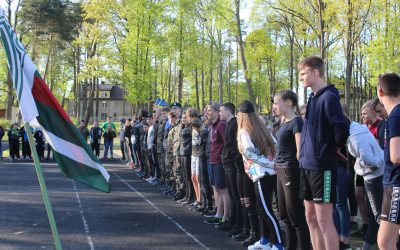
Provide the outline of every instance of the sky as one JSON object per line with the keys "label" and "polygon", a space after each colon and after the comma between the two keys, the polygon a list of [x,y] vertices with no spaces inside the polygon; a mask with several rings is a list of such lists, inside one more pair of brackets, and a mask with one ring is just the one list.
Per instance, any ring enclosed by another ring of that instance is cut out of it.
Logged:
{"label": "sky", "polygon": [[[243,0],[245,1],[241,1],[241,5],[242,9],[241,10],[241,18],[245,20],[246,22],[248,21],[250,17],[251,8],[253,5],[253,1],[255,0]],[[5,0],[0,0],[0,7],[5,11],[7,7],[7,4]],[[12,9],[15,10],[18,0],[14,0],[12,4]]]}

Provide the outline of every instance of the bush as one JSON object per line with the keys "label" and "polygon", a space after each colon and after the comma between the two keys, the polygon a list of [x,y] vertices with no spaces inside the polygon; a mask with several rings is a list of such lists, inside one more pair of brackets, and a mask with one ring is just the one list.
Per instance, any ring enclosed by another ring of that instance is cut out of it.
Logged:
{"label": "bush", "polygon": [[1,126],[6,130],[8,130],[11,126],[12,122],[3,118],[0,118],[0,126]]}

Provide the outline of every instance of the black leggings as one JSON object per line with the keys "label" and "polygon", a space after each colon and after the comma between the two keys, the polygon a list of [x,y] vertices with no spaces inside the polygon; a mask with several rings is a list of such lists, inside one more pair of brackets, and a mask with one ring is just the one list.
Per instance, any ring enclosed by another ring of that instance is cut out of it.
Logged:
{"label": "black leggings", "polygon": [[213,204],[212,196],[211,187],[209,180],[208,167],[208,160],[204,157],[200,157],[199,162],[200,162],[199,167],[199,179],[200,187],[204,201],[204,205],[207,207],[211,207]]}
{"label": "black leggings", "polygon": [[350,168],[349,167],[350,172],[349,181],[349,185],[348,196],[350,212],[350,216],[357,216],[358,208],[356,199],[355,194],[355,174],[354,169]]}
{"label": "black leggings", "polygon": [[19,140],[15,140],[11,139],[9,142],[10,152],[10,156],[12,159],[16,158],[20,158],[19,147]]}
{"label": "black leggings", "polygon": [[183,157],[182,155],[183,163],[184,178],[185,185],[186,197],[191,200],[193,200],[195,199],[195,195],[193,183],[191,177],[191,155],[184,155]]}
{"label": "black leggings", "polygon": [[243,213],[243,227],[245,231],[250,227],[252,234],[258,239],[260,235],[259,230],[259,223],[257,209],[256,210],[257,202],[256,193],[254,187],[254,185],[252,181],[244,172],[239,170],[237,173],[237,180],[238,190],[240,198],[242,209],[244,206]]}
{"label": "black leggings", "polygon": [[276,168],[277,178],[277,188],[280,219],[284,222],[285,226],[286,242],[285,246],[287,250],[296,250],[298,244],[300,250],[306,250],[311,249],[309,230],[306,221],[304,207],[299,197],[300,169],[298,168]]}
{"label": "black leggings", "polygon": [[91,147],[93,152],[95,153],[96,157],[99,157],[100,150],[100,146],[98,142],[93,142],[92,144],[91,142]]}
{"label": "black leggings", "polygon": [[156,147],[154,146],[152,146],[152,148],[148,150],[148,159],[150,166],[150,171],[149,175],[153,177],[160,178],[161,174],[159,166],[158,161],[156,150]]}
{"label": "black leggings", "polygon": [[256,192],[257,202],[257,206],[259,210],[259,214],[261,219],[261,235],[269,240],[273,244],[279,243],[283,243],[279,222],[275,216],[271,206],[272,202],[272,196],[273,190],[276,185],[276,175],[267,175],[255,182],[254,181],[254,185]]}

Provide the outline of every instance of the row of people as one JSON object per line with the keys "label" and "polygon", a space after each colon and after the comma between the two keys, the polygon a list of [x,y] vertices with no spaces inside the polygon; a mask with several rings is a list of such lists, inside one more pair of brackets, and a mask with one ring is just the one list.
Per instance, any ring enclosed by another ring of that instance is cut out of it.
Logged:
{"label": "row of people", "polygon": [[[337,88],[324,82],[323,59],[316,57],[308,57],[299,64],[300,78],[305,86],[313,89],[305,112],[297,111],[297,95],[289,90],[278,92],[274,98],[274,111],[280,119],[275,132],[276,140],[256,113],[253,105],[247,101],[241,104],[236,118],[234,105],[230,103],[210,103],[202,117],[195,108],[183,112],[180,103],[174,103],[169,110],[163,109],[160,117],[157,110],[151,115],[143,115],[135,124],[128,120],[125,127],[125,138],[132,166],[138,168],[138,175],[155,185],[162,185],[165,194],[197,211],[202,211],[205,216],[213,216],[204,221],[222,230],[229,230],[227,234],[240,241],[250,249],[282,249],[284,244],[278,221],[272,208],[272,193],[277,190],[278,214],[285,226],[285,245],[287,249],[323,249],[351,249],[349,242],[349,230],[352,221],[347,201],[351,192],[354,200],[355,192],[351,172],[356,170],[358,182],[363,184],[367,200],[363,205],[368,215],[364,222],[366,230],[362,249],[369,249],[378,242],[380,249],[395,249],[398,237],[398,227],[400,173],[398,169],[398,114],[400,94],[400,77],[395,74],[383,74],[378,81],[378,98],[364,105],[361,111],[368,128],[349,119],[345,108],[340,105]],[[380,122],[368,120],[367,109],[373,110],[382,115],[393,113]],[[296,115],[305,113],[304,120]]]}
{"label": "row of people", "polygon": [[[0,126],[0,141],[1,141],[6,133],[8,137],[9,149],[10,160],[32,160],[31,150],[28,138],[28,133],[27,135],[24,125],[20,129],[18,123],[13,123],[10,129],[6,132],[3,127]],[[43,133],[41,129],[32,129],[32,132],[37,152],[40,159],[44,159],[45,155],[44,156],[45,148],[45,139]],[[49,159],[51,151],[51,146],[47,143],[47,159]],[[1,143],[0,144],[0,159],[3,160],[3,151]],[[22,157],[20,152],[22,148]]]}

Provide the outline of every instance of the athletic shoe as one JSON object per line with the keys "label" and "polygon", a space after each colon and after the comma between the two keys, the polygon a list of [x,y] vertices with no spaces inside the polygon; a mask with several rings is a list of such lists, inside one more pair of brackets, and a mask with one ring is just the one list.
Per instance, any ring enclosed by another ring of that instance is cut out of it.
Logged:
{"label": "athletic shoe", "polygon": [[183,197],[182,199],[177,200],[177,202],[182,204],[183,203],[184,203],[188,200],[187,197]]}
{"label": "athletic shoe", "polygon": [[[229,230],[226,234],[228,237],[232,237],[236,235],[241,233],[243,230],[237,227],[233,227],[233,228]],[[244,237],[243,241],[245,239]]]}
{"label": "athletic shoe", "polygon": [[226,231],[231,230],[233,226],[232,225],[230,222],[231,221],[225,220],[223,218],[219,224],[215,225],[215,228],[219,229],[221,231]]}
{"label": "athletic shoe", "polygon": [[278,243],[279,244],[276,244],[272,245],[271,250],[284,250],[284,246],[283,245]]}
{"label": "athletic shoe", "polygon": [[204,206],[200,204],[199,206],[195,208],[195,211],[198,212],[204,212],[202,211],[206,210],[206,206],[205,208]]}
{"label": "athletic shoe", "polygon": [[257,243],[257,240],[255,236],[254,235],[250,235],[248,238],[241,242],[241,244],[242,246],[247,247],[254,244],[256,241]]}
{"label": "athletic shoe", "polygon": [[209,218],[214,217],[216,213],[212,207],[209,207],[202,212],[202,213],[204,217]]}
{"label": "athletic shoe", "polygon": [[246,240],[249,236],[249,232],[247,231],[243,231],[240,233],[232,236],[233,239],[237,241],[242,241]]}
{"label": "athletic shoe", "polygon": [[187,201],[183,203],[182,202],[182,206],[191,206],[189,205],[195,202],[193,200],[189,198],[188,200],[187,198]]}
{"label": "athletic shoe", "polygon": [[203,221],[205,224],[216,225],[223,219],[219,218],[218,218],[214,216],[214,217],[211,218]]}
{"label": "athletic shoe", "polygon": [[352,250],[351,246],[349,245],[351,244],[346,244],[341,241],[340,240],[339,250]]}
{"label": "athletic shoe", "polygon": [[270,250],[272,249],[271,245],[267,244],[266,245],[262,245],[260,240],[256,242],[252,245],[248,246],[248,250]]}

